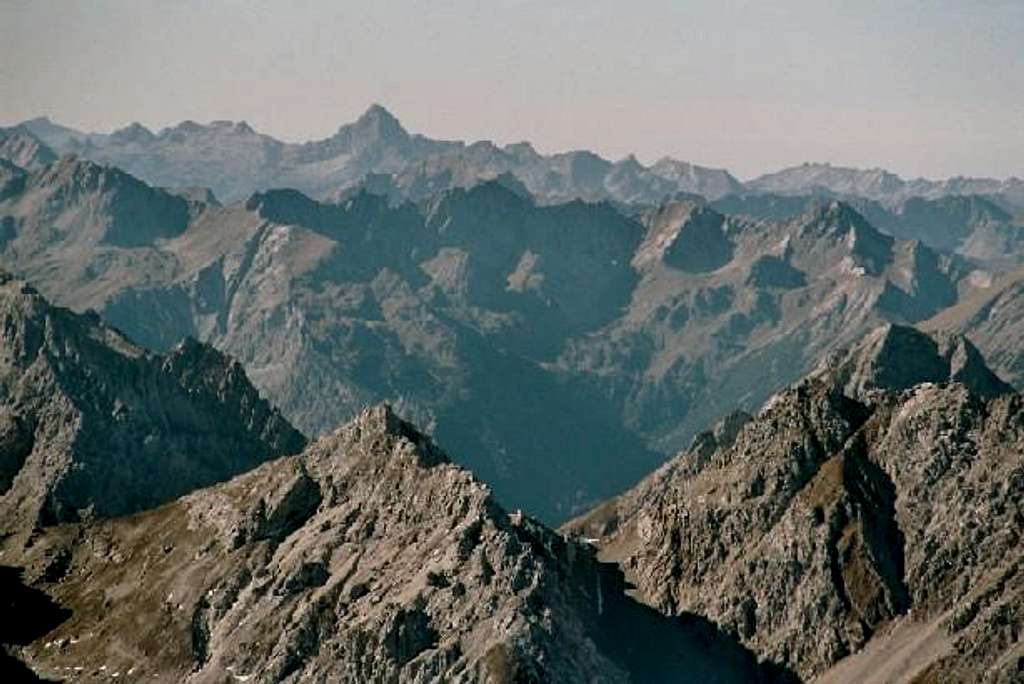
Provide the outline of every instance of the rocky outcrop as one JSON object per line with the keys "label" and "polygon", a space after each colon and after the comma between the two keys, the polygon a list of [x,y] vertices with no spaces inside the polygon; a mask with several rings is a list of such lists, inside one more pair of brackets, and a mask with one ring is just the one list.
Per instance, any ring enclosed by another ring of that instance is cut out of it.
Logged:
{"label": "rocky outcrop", "polygon": [[[14,554],[26,566],[26,574],[72,613],[42,640],[33,641],[18,654],[38,673],[99,672],[160,682],[285,681],[628,682],[787,681],[787,672],[757,660],[696,615],[668,620],[626,598],[621,573],[597,560],[591,548],[565,539],[522,513],[502,510],[485,486],[384,405],[363,411],[353,422],[310,445],[301,455],[272,462],[236,479],[136,517],[57,530]],[[66,553],[68,570],[60,579],[39,581],[43,566],[57,553]],[[116,586],[117,601],[106,599]]]}
{"label": "rocky outcrop", "polygon": [[[27,172],[20,167],[5,159],[0,159],[0,201],[17,194],[23,191]],[[9,227],[5,226],[6,232],[0,235],[0,243],[6,242],[14,238],[13,226]]]}
{"label": "rocky outcrop", "polygon": [[[886,327],[844,356],[774,397],[757,416],[702,438],[635,488],[566,526],[578,535],[594,538],[603,558],[619,562],[642,599],[668,615],[686,611],[702,613],[763,657],[778,661],[808,679],[827,673],[834,666],[846,668],[845,679],[874,680],[887,667],[893,681],[1015,681],[1019,674],[1019,643],[1013,635],[1024,625],[1024,583],[1020,583],[1021,506],[1024,501],[1024,403],[995,378],[966,341],[933,340],[909,329]],[[846,659],[861,650],[874,654],[847,666]],[[898,649],[910,638],[918,638],[919,648]]]}
{"label": "rocky outcrop", "polygon": [[80,315],[53,306],[23,282],[0,273],[0,519],[5,533],[16,533],[83,517],[109,517],[149,508],[199,487],[226,479],[272,457],[299,451],[305,441],[250,385],[240,365],[211,348],[188,339],[163,356],[139,348],[93,314]]}

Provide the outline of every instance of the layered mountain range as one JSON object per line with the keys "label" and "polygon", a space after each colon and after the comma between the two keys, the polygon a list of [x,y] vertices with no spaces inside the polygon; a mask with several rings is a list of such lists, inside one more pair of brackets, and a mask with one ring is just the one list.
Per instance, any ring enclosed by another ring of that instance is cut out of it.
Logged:
{"label": "layered mountain range", "polygon": [[779,388],[813,367],[823,353],[847,344],[882,322],[913,323],[930,318],[988,283],[995,271],[986,265],[882,233],[850,206],[837,200],[817,201],[796,217],[774,220],[724,215],[700,200],[679,200],[625,214],[608,203],[544,205],[500,179],[397,205],[363,187],[338,203],[320,203],[295,190],[269,190],[225,206],[201,189],[173,192],[150,186],[117,168],[69,156],[10,180],[0,200],[0,263],[33,281],[52,300],[77,310],[92,309],[143,344],[167,350],[189,335],[237,357],[255,383],[304,433],[317,435],[352,417],[364,406],[386,399],[443,441],[459,461],[493,484],[500,497],[549,521],[559,521],[636,481],[705,426],[737,407],[755,408]]}
{"label": "layered mountain range", "polygon": [[243,123],[183,124],[155,134],[136,124],[110,135],[85,134],[39,119],[0,132],[0,267],[0,334],[0,594],[15,620],[0,627],[0,672],[54,680],[237,681],[696,682],[1017,681],[1024,670],[1021,555],[1024,514],[1024,404],[1012,385],[1024,383],[1019,180],[904,181],[883,172],[806,165],[743,184],[725,173],[666,160],[647,168],[630,158],[614,164],[588,152],[542,156],[527,145],[446,142],[413,135],[377,106],[327,140],[293,146],[259,134]]}
{"label": "layered mountain range", "polygon": [[[637,486],[556,532],[521,512],[501,507],[486,486],[387,406],[371,407],[294,455],[266,461],[275,438],[299,439],[256,397],[240,376],[230,387],[212,370],[232,363],[197,342],[170,365],[226,433],[233,421],[262,426],[242,475],[219,472],[205,489],[193,482],[169,505],[150,497],[127,517],[106,509],[45,524],[25,518],[0,540],[0,582],[7,607],[27,617],[0,629],[6,672],[55,681],[436,681],[681,682],[1016,681],[1024,662],[1018,630],[1023,621],[1020,547],[1024,496],[1024,404],[964,338],[887,324],[851,348],[828,355],[811,374],[774,396],[757,415],[734,413]],[[48,363],[61,369],[68,402],[102,391],[133,407],[145,371],[128,372],[109,362],[110,355],[159,360],[92,318],[52,307],[23,283],[6,279],[4,329],[25,330],[44,323]],[[94,428],[119,435],[120,452],[106,451],[88,464],[113,479],[129,469],[144,477],[120,478],[123,492],[148,497],[157,477],[183,480],[165,441],[153,458],[153,432],[123,429],[124,413],[101,411],[88,417]],[[47,436],[70,421],[53,410],[35,410],[32,435]],[[179,403],[172,383],[148,390],[156,406]],[[197,433],[194,425],[179,425],[181,435]],[[94,348],[85,354],[83,332]]]}
{"label": "layered mountain range", "polygon": [[586,150],[541,155],[527,141],[500,146],[488,141],[466,142],[439,140],[408,132],[394,115],[379,105],[373,105],[355,121],[341,126],[330,138],[291,144],[257,132],[245,122],[215,121],[206,125],[188,121],[154,132],[135,122],[110,134],[82,132],[52,122],[44,117],[25,121],[0,135],[33,138],[58,154],[72,153],[102,163],[113,164],[154,185],[173,187],[210,187],[220,199],[231,202],[273,187],[293,187],[316,199],[336,199],[351,188],[364,183],[397,202],[406,199],[417,201],[442,190],[472,185],[503,176],[530,193],[541,203],[558,203],[574,199],[615,201],[626,204],[657,204],[682,194],[698,194],[712,201],[727,195],[830,195],[842,199],[865,198],[894,207],[911,198],[935,199],[955,195],[984,195],[1012,213],[1024,214],[1024,180],[957,177],[940,181],[922,179],[906,180],[881,169],[859,169],[821,164],[805,164],[770,173],[744,183],[725,170],[709,168],[666,157],[646,167],[631,156],[614,162]]}
{"label": "layered mountain range", "polygon": [[189,120],[155,133],[136,123],[109,134],[86,133],[55,124],[45,118],[33,119],[7,130],[12,138],[30,137],[59,154],[72,153],[98,162],[116,165],[152,184],[171,187],[210,187],[218,197],[231,202],[272,187],[292,187],[318,199],[332,197],[367,181],[395,199],[420,200],[442,189],[466,187],[507,174],[540,200],[550,203],[579,199],[612,199],[623,202],[656,202],[681,191],[716,197],[737,191],[743,186],[729,173],[720,169],[711,169],[668,158],[646,168],[631,157],[613,163],[588,150],[542,155],[526,142],[501,146],[485,141],[468,144],[461,141],[437,140],[409,132],[384,108],[375,104],[354,122],[341,126],[332,137],[303,143],[287,143],[259,133],[244,122],[216,121],[206,126]]}
{"label": "layered mountain range", "polygon": [[525,515],[500,508],[488,488],[387,407],[376,406],[294,455],[305,443],[250,387],[239,365],[194,341],[164,357],[145,351],[94,318],[53,307],[21,281],[5,277],[0,293],[3,335],[3,429],[0,451],[6,483],[1,493],[0,587],[9,619],[0,630],[0,671],[7,681],[82,681],[87,679],[178,682],[269,681],[707,681],[784,681],[789,674],[759,659],[698,615],[667,619],[626,596],[621,572],[598,562],[591,548],[564,538]]}

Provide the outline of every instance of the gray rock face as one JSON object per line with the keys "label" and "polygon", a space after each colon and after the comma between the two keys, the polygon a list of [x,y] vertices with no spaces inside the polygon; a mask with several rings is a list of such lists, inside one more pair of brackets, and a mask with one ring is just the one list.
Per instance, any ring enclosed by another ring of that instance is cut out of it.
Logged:
{"label": "gray rock face", "polygon": [[241,366],[211,348],[189,339],[162,357],[136,346],[115,330],[102,324],[95,314],[79,315],[50,305],[24,283],[0,274],[0,516],[4,533],[20,532],[86,516],[110,517],[148,508],[205,485],[226,479],[272,457],[300,450],[305,441],[250,385]]}
{"label": "gray rock face", "polygon": [[716,212],[703,209],[695,209],[687,217],[672,240],[665,248],[662,258],[665,264],[673,268],[692,273],[704,273],[714,271],[728,263],[733,257],[734,246],[727,237],[724,231],[725,218]]}
{"label": "gray rock face", "polygon": [[[1019,675],[1019,644],[1012,635],[1024,624],[1024,588],[1020,572],[1024,494],[1024,402],[993,377],[966,341],[932,340],[912,330],[889,327],[875,333],[848,354],[777,395],[754,419],[737,418],[708,434],[632,490],[566,526],[578,534],[597,538],[602,557],[621,563],[643,600],[669,615],[688,610],[704,614],[763,657],[781,662],[807,679],[824,674],[837,663],[844,669],[833,681],[876,680],[887,666],[894,681],[1016,681]],[[916,635],[919,647],[898,651],[910,634]],[[850,656],[862,649],[875,655],[858,660]]]}
{"label": "gray rock face", "polygon": [[[263,465],[248,474],[137,517],[56,530],[17,555],[35,579],[54,555],[64,553],[68,570],[58,579],[38,584],[73,612],[43,643],[37,640],[19,653],[32,668],[45,676],[73,667],[159,682],[283,681],[508,682],[531,681],[586,682],[748,682],[785,680],[786,672],[762,664],[699,618],[666,619],[626,598],[621,573],[598,562],[591,548],[565,539],[519,512],[509,513],[496,504],[487,488],[454,464],[428,439],[380,405],[311,445],[303,454]],[[116,586],[118,601],[103,603]]]}

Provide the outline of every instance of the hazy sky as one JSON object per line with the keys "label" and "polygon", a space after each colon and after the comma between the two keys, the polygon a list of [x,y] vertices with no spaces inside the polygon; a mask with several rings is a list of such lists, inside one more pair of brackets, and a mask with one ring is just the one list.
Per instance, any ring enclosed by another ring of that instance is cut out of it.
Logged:
{"label": "hazy sky", "polygon": [[0,0],[0,122],[10,123],[41,114],[75,127],[106,132],[136,119],[154,129],[182,120],[245,119],[259,130],[292,141],[326,136],[376,102],[384,104],[411,130],[435,137],[491,140],[502,143],[528,139],[544,152],[586,147],[615,159],[633,151],[645,163],[665,155],[729,169],[744,177],[807,160],[890,168],[907,176],[1024,175],[1024,0],[658,0],[558,2],[554,0],[390,2],[386,0],[285,2]]}

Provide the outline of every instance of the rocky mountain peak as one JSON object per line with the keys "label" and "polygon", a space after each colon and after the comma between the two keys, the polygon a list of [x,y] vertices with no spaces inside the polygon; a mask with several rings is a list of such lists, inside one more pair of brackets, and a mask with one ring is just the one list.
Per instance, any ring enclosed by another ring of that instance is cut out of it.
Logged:
{"label": "rocky mountain peak", "polygon": [[[756,658],[699,616],[662,617],[628,597],[620,570],[597,561],[593,548],[562,536],[519,511],[505,511],[470,473],[439,458],[421,462],[403,459],[423,451],[424,437],[385,406],[376,406],[293,457],[282,459],[133,518],[69,526],[10,553],[71,611],[50,634],[20,652],[27,662],[42,672],[66,672],[68,667],[168,681],[314,681],[603,682],[792,682],[785,672]],[[89,607],[117,587],[119,599],[98,610]],[[77,634],[104,634],[104,639],[79,638]]]}
{"label": "rocky mountain peak", "polygon": [[700,203],[680,201],[667,203],[648,218],[648,233],[633,262],[637,268],[658,259],[669,267],[692,273],[704,273],[714,271],[728,263],[732,258],[734,246],[726,234],[726,217]]}
{"label": "rocky mountain peak", "polygon": [[679,191],[696,193],[708,199],[714,200],[730,194],[739,193],[744,190],[743,184],[725,169],[709,168],[665,156],[659,159],[648,169],[655,175],[672,181],[677,184]]}
{"label": "rocky mountain peak", "polygon": [[203,131],[206,127],[194,120],[186,119],[174,126],[169,130],[180,131],[186,133],[198,133]]}
{"label": "rocky mountain peak", "polygon": [[404,144],[409,141],[409,135],[398,119],[393,114],[380,104],[372,104],[354,123],[341,127],[336,137],[344,135],[348,136],[356,147],[366,147],[374,145],[385,145]]}
{"label": "rocky mountain peak", "polygon": [[[27,205],[42,204],[50,212],[44,220],[51,226],[59,226],[61,238],[77,242],[133,247],[152,244],[159,239],[177,236],[187,228],[190,212],[189,203],[185,198],[150,186],[116,167],[100,164],[69,153],[26,179],[24,194],[33,198]],[[58,215],[63,215],[61,221],[52,220]]]}
{"label": "rocky mountain peak", "polygon": [[842,195],[857,195],[873,198],[887,198],[903,190],[907,182],[896,175],[882,169],[862,169],[838,166],[834,166],[828,163],[803,163],[805,164],[784,169],[764,175],[749,182],[746,186],[757,191],[776,192],[783,194],[805,193],[811,190],[824,190]]}
{"label": "rocky mountain peak", "polygon": [[210,123],[210,128],[241,135],[247,135],[256,134],[256,132],[249,123],[243,120],[237,122],[230,120],[216,120]]}
{"label": "rocky mountain peak", "polygon": [[70,143],[77,143],[88,137],[88,135],[56,123],[46,116],[41,116],[22,122],[19,126],[25,128],[48,146],[57,151],[64,151],[64,146]]}
{"label": "rocky mountain peak", "polygon": [[810,237],[812,242],[807,248],[817,250],[839,247],[850,256],[855,264],[869,274],[875,276],[880,275],[893,260],[893,238],[880,232],[873,226],[855,209],[846,202],[835,200],[815,201],[807,212],[796,220],[799,235]]}
{"label": "rocky mountain peak", "polygon": [[262,218],[282,224],[316,225],[319,221],[322,205],[296,190],[284,188],[277,188],[255,193],[249,197],[244,206],[246,210],[254,212]]}
{"label": "rocky mountain peak", "polygon": [[150,130],[138,122],[134,122],[125,127],[114,131],[111,135],[112,140],[122,143],[146,143],[156,138],[155,134]]}
{"label": "rocky mountain peak", "polygon": [[[907,326],[887,326],[877,329],[824,372],[820,370],[778,394],[756,417],[732,419],[735,430],[715,429],[632,489],[563,528],[593,538],[604,560],[618,561],[644,601],[667,614],[694,611],[708,616],[758,653],[793,669],[803,679],[829,682],[880,681],[897,671],[907,674],[897,681],[1017,681],[1019,673],[1015,640],[994,638],[1003,623],[1022,620],[1018,512],[1023,493],[1019,455],[1024,447],[1024,403],[991,375],[966,339],[933,339]],[[926,648],[900,650],[907,643],[928,644]]]}
{"label": "rocky mountain peak", "polygon": [[631,153],[613,165],[620,171],[627,171],[630,173],[639,173],[646,170],[644,166],[640,163],[635,154]]}
{"label": "rocky mountain peak", "polygon": [[539,156],[536,150],[530,142],[525,141],[515,143],[511,143],[502,148],[506,153],[522,161],[529,161],[536,160]]}
{"label": "rocky mountain peak", "polygon": [[272,457],[299,451],[306,441],[253,389],[240,365],[219,352],[190,339],[165,356],[150,353],[102,323],[96,313],[78,314],[52,305],[21,280],[0,273],[0,387],[5,388],[0,398],[0,517],[7,533],[20,533],[38,526],[93,516],[105,517],[141,510],[210,483],[220,481]]}
{"label": "rocky mountain peak", "polygon": [[847,351],[836,354],[825,360],[816,372],[818,376],[827,378],[842,387],[850,397],[861,398],[872,390],[905,390],[922,383],[938,383],[957,382],[964,385],[978,396],[986,399],[1013,392],[1012,388],[1000,379],[988,368],[980,354],[970,341],[960,335],[944,334],[933,337],[912,327],[890,324],[878,328],[866,336],[864,340]]}
{"label": "rocky mountain peak", "polygon": [[53,164],[49,166],[35,177],[35,185],[39,186],[62,187],[68,192],[88,191],[104,189],[116,184],[128,175],[114,167],[99,164],[75,154],[65,154]]}
{"label": "rocky mountain peak", "polygon": [[869,225],[861,214],[852,206],[846,202],[834,199],[822,199],[814,202],[808,213],[808,222],[825,224],[837,232],[844,234],[852,230],[863,229],[865,225]]}
{"label": "rocky mountain peak", "polygon": [[[383,403],[364,409],[361,413],[325,441],[328,449],[337,452],[334,445],[340,443],[364,445],[356,451],[372,458],[406,458],[420,468],[429,468],[442,464],[451,462],[449,457],[427,436],[418,431],[413,425],[401,419],[388,404]],[[348,453],[345,458],[351,458],[352,454]]]}
{"label": "rocky mountain peak", "polygon": [[871,244],[891,239],[881,233],[865,219],[863,215],[847,202],[837,200],[817,201],[807,214],[806,223],[807,227],[813,227],[824,234],[847,238],[853,247],[860,243],[869,248]]}

